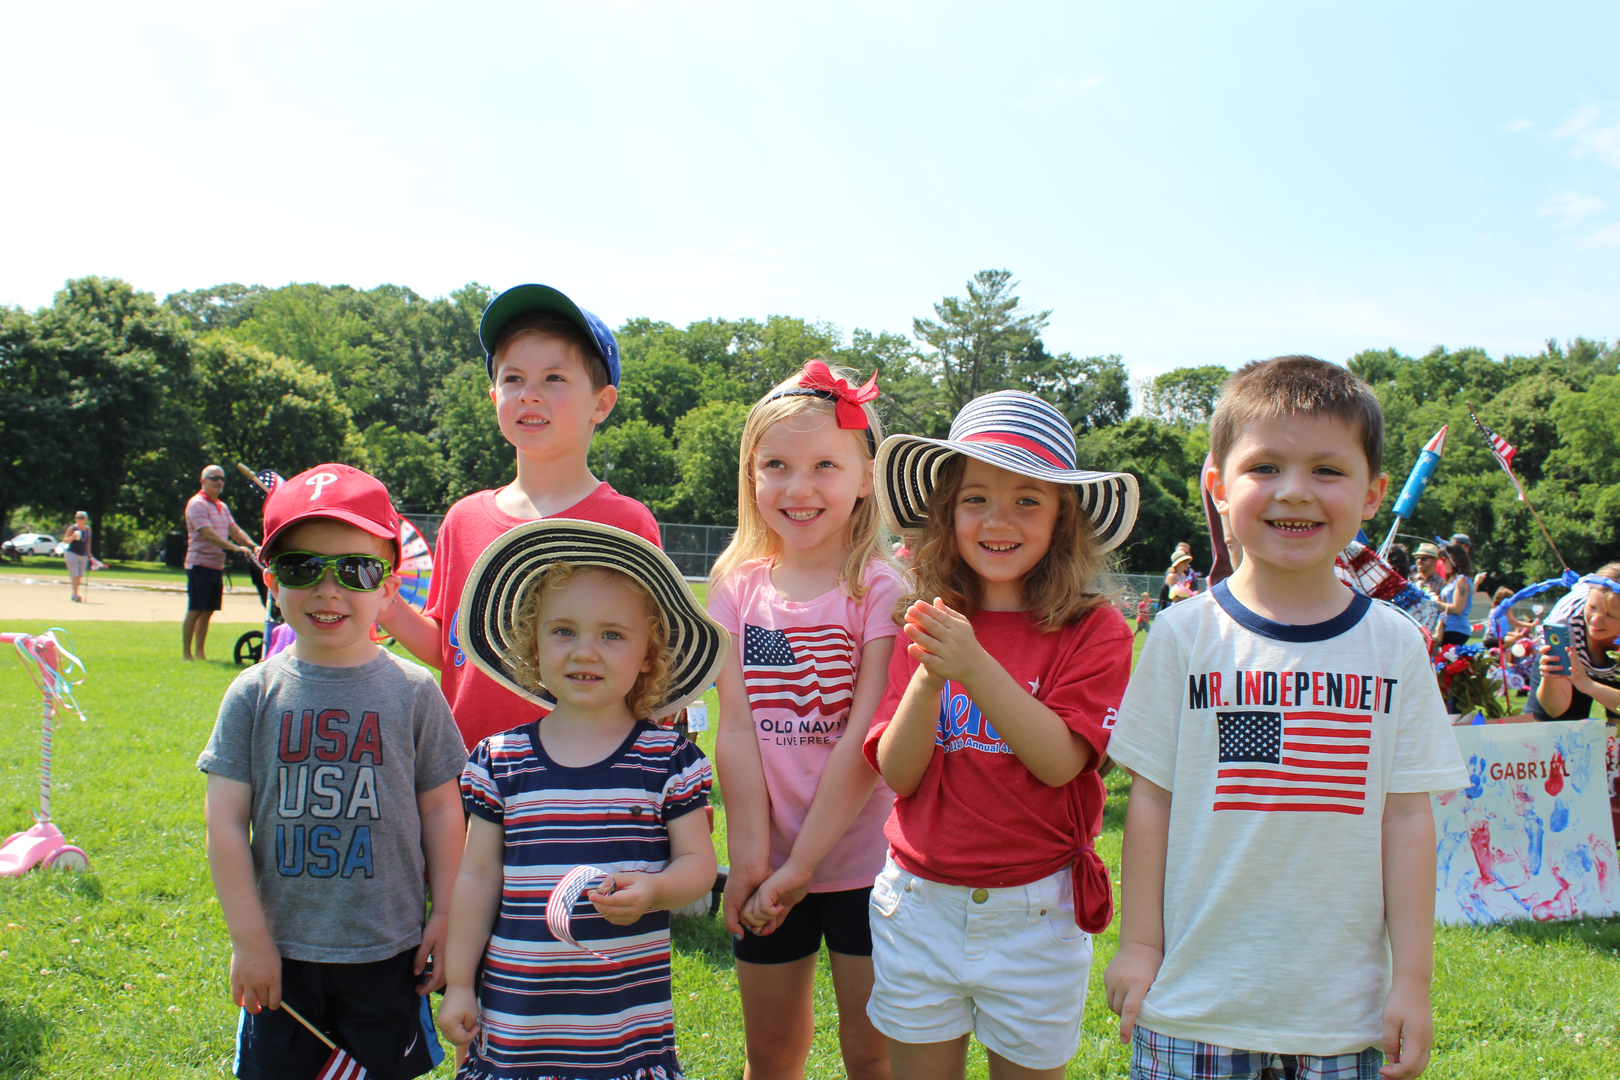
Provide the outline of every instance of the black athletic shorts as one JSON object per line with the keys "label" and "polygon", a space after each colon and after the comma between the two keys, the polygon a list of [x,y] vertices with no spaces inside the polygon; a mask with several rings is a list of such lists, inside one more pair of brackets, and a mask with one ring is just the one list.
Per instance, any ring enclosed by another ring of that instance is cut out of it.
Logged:
{"label": "black athletic shorts", "polygon": [[187,582],[188,610],[203,612],[215,612],[221,610],[223,591],[223,570],[200,566],[186,567]]}
{"label": "black athletic shorts", "polygon": [[745,932],[741,940],[732,941],[736,960],[763,965],[789,963],[818,953],[824,936],[829,950],[846,955],[870,957],[873,950],[870,925],[869,902],[871,887],[850,890],[809,894],[790,910],[780,926],[767,937]]}
{"label": "black athletic shorts", "polygon": [[[348,964],[307,962],[283,957],[281,965],[283,999],[360,1063],[371,1080],[408,1080],[431,1071],[444,1057],[434,1029],[428,997],[417,995],[418,978],[412,970],[416,951],[414,947],[391,958],[369,963]],[[333,1051],[284,1011],[264,1009],[259,1014],[240,1013],[234,1074],[243,1080],[312,1080]]]}

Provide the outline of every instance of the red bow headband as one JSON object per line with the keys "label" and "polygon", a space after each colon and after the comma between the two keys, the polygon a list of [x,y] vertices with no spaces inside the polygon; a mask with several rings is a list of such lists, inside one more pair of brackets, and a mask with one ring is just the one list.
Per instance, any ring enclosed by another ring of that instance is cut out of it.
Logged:
{"label": "red bow headband", "polygon": [[765,400],[770,400],[790,396],[813,396],[834,402],[836,422],[841,429],[860,430],[866,431],[869,448],[875,458],[876,446],[867,415],[861,406],[881,396],[876,381],[877,371],[859,388],[851,387],[846,380],[835,376],[823,361],[811,360],[802,369],[798,381],[800,389],[785,390]]}

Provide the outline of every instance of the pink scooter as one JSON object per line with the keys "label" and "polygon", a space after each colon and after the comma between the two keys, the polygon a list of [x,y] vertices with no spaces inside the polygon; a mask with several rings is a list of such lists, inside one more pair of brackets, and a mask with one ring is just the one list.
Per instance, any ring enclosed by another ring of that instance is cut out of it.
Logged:
{"label": "pink scooter", "polygon": [[57,630],[52,630],[38,636],[15,633],[0,633],[0,645],[13,644],[42,694],[42,740],[40,806],[33,814],[35,824],[26,831],[12,834],[0,848],[0,876],[20,876],[36,866],[77,871],[87,870],[89,864],[87,855],[81,848],[68,844],[60,830],[51,822],[49,801],[53,722],[60,706],[65,705],[83,718],[66,675],[84,667],[71,652],[60,647],[56,639]]}

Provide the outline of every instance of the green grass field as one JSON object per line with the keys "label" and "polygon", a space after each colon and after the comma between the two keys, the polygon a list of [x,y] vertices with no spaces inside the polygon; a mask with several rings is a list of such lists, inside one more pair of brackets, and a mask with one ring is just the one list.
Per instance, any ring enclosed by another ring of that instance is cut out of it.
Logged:
{"label": "green grass field", "polygon": [[[203,848],[202,775],[193,767],[224,690],[237,671],[226,663],[183,665],[174,654],[172,635],[149,624],[81,623],[71,628],[76,649],[90,667],[80,695],[91,720],[65,719],[56,742],[53,817],[70,839],[91,853],[91,871],[81,875],[37,872],[0,882],[0,1077],[162,1077],[227,1075],[236,1015],[226,998],[228,943],[211,888]],[[1620,1074],[1620,919],[1442,932],[1438,936],[1435,994],[1438,1050],[1428,1076],[1453,1078],[1548,1077],[1612,1080]],[[743,1062],[740,1011],[727,937],[717,919],[678,922],[674,935],[674,998],[680,1050],[690,1077],[739,1078]],[[20,664],[0,656],[0,835],[26,826],[37,799],[39,706]],[[1124,1077],[1127,1062],[1102,999],[1101,974],[1116,945],[1113,931],[1098,937],[1082,1046],[1067,1074],[1072,1077]],[[819,1029],[809,1075],[839,1076],[831,986],[824,978],[819,988]],[[1117,868],[1128,781],[1115,775],[1100,852]],[[227,643],[249,626],[219,625],[213,633]],[[41,632],[44,626],[0,620],[0,630]],[[724,862],[723,812],[715,842]],[[969,1075],[984,1076],[982,1052]]]}

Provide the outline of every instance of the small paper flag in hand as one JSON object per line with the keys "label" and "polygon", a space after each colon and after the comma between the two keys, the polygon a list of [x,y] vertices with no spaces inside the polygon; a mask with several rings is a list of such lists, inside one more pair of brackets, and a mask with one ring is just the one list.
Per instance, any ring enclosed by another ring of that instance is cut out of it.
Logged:
{"label": "small paper flag in hand", "polygon": [[612,892],[614,885],[613,875],[595,866],[582,865],[574,868],[559,881],[547,903],[546,914],[547,926],[557,940],[605,960],[609,959],[601,953],[581,945],[574,936],[571,929],[572,910],[579,897],[595,883],[603,883],[603,892]]}
{"label": "small paper flag in hand", "polygon": [[331,1054],[317,1076],[315,1080],[365,1080],[368,1071],[340,1047],[334,1047]]}

